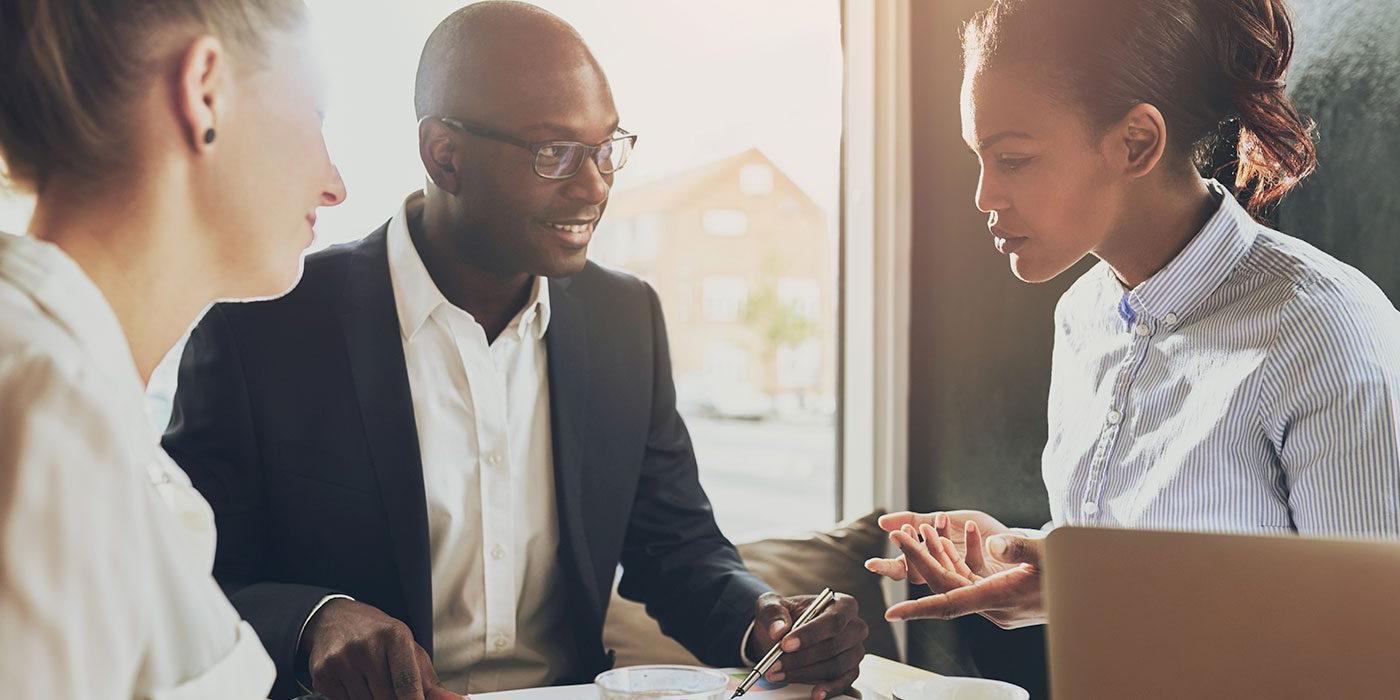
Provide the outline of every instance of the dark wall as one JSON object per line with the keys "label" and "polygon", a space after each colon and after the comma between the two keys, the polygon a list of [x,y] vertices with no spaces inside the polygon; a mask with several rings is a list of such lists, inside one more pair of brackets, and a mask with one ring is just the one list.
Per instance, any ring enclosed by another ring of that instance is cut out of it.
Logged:
{"label": "dark wall", "polygon": [[1400,301],[1400,0],[1310,0],[1295,4],[1297,43],[1288,92],[1302,112],[1317,121],[1320,170],[1281,203],[1276,216],[1280,230],[1305,239],[1362,270],[1382,287],[1393,302]]}
{"label": "dark wall", "polygon": [[[1014,525],[1039,526],[1050,517],[1038,462],[1046,437],[1045,403],[1048,390],[1054,304],[1065,288],[1087,267],[1087,262],[1048,284],[1029,286],[1013,278],[1005,258],[993,250],[983,217],[973,205],[978,166],[960,139],[958,94],[961,77],[957,28],[987,0],[915,0],[911,5],[913,215],[910,428],[910,498],[915,510],[978,508]],[[1295,4],[1298,37],[1289,91],[1304,112],[1318,121],[1321,169],[1273,213],[1278,228],[1306,239],[1368,273],[1395,300],[1400,299],[1400,0],[1298,0]],[[951,623],[922,622],[910,627],[910,661],[939,672],[983,675],[1016,682],[1045,697],[1043,636],[1038,629],[1004,632],[976,617]]]}
{"label": "dark wall", "polygon": [[[1012,525],[1039,527],[1050,518],[1038,462],[1046,437],[1045,407],[1048,390],[1054,304],[1077,273],[1043,285],[1027,285],[1013,276],[1006,258],[994,250],[984,217],[973,205],[978,173],[977,162],[960,138],[958,97],[961,78],[958,26],[987,3],[983,0],[941,0],[911,2],[911,38],[913,205],[910,431],[910,498],[917,510],[969,508],[984,510]],[[1003,678],[1037,691],[1044,687],[1043,639],[1039,629],[1007,633],[974,616],[954,623],[923,622],[911,626],[910,660],[936,671]]]}

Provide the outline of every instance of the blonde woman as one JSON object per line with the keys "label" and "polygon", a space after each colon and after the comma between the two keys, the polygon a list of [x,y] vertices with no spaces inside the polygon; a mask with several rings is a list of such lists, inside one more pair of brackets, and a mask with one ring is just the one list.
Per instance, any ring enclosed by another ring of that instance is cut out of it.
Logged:
{"label": "blonde woman", "polygon": [[209,574],[216,540],[209,507],[159,447],[143,416],[143,389],[157,363],[207,305],[216,300],[281,294],[299,278],[302,251],[312,240],[317,207],[337,204],[346,193],[322,141],[317,91],[303,41],[304,9],[298,0],[68,0],[0,0],[0,150],[9,184],[38,196],[28,236],[0,235],[0,684],[7,698],[266,698],[274,670],[255,634],[239,618]]}

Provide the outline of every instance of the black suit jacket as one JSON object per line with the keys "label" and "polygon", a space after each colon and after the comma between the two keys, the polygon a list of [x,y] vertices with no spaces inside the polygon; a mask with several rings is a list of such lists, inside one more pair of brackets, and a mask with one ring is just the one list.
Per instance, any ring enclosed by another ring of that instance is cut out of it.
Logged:
{"label": "black suit jacket", "polygon": [[[303,279],[291,293],[275,301],[215,305],[193,331],[183,354],[171,423],[163,444],[214,508],[219,535],[214,575],[244,618],[255,628],[279,669],[274,697],[296,695],[296,647],[303,624],[314,606],[329,593],[349,594],[407,623],[419,645],[432,654],[431,583],[426,505],[417,433],[387,261],[386,226],[366,238],[308,257]],[[573,277],[550,280],[551,318],[546,337],[553,434],[554,470],[561,541],[559,563],[571,596],[568,606],[580,666],[568,681],[583,681],[610,665],[611,655],[602,648],[601,630],[617,566],[622,565],[621,595],[642,602],[664,630],[708,664],[737,666],[739,644],[758,596],[769,588],[747,571],[732,544],[720,533],[701,487],[689,435],[676,409],[666,335],[658,298],[648,284],[591,264]]]}

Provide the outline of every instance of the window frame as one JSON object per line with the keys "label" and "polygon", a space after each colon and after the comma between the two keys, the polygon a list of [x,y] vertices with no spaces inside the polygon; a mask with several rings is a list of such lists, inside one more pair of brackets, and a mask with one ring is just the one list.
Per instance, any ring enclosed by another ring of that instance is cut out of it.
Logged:
{"label": "window frame", "polygon": [[[877,508],[891,511],[908,509],[908,428],[910,309],[910,257],[912,236],[911,167],[910,0],[843,0],[841,7],[844,69],[843,130],[841,149],[840,309],[839,313],[837,511],[842,519],[860,516]],[[886,600],[903,600],[907,593],[903,584],[885,580]],[[907,654],[907,631],[903,622],[893,625],[901,655]]]}

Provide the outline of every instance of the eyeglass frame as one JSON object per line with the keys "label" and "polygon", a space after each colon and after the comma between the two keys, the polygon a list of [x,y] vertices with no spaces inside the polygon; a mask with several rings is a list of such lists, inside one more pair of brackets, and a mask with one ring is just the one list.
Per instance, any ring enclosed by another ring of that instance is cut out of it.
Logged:
{"label": "eyeglass frame", "polygon": [[[613,174],[624,167],[626,162],[609,172],[603,172],[597,160],[597,154],[604,146],[619,141],[627,141],[629,150],[635,147],[638,136],[619,127],[614,128],[616,135],[593,145],[581,142],[565,140],[555,140],[531,142],[471,121],[441,116],[431,116],[424,119],[434,119],[462,132],[526,149],[533,154],[532,169],[537,176],[547,180],[560,181],[574,177],[588,160],[593,161],[603,175]],[[538,166],[539,151],[550,146],[575,146],[587,149],[588,153],[586,158],[581,158],[575,169],[567,175],[549,176],[540,172]]]}

